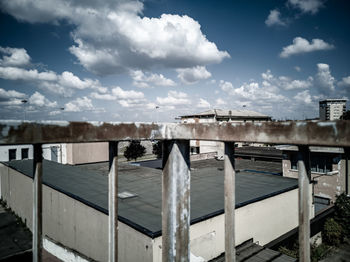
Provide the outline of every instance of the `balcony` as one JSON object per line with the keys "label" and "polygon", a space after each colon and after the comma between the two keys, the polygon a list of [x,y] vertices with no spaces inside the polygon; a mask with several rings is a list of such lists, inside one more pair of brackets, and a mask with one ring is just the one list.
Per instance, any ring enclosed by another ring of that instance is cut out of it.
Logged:
{"label": "balcony", "polygon": [[[235,261],[235,214],[234,210],[235,202],[235,183],[234,142],[298,145],[299,149],[298,154],[299,190],[299,241],[300,245],[299,256],[301,261],[310,261],[310,247],[309,243],[310,223],[309,205],[311,200],[309,189],[310,179],[309,150],[308,146],[344,147],[348,156],[350,144],[350,121],[304,122],[288,122],[201,124],[184,124],[166,123],[162,124],[146,123],[114,123],[92,122],[44,122],[0,121],[0,144],[4,145],[15,144],[33,144],[34,148],[33,232],[33,261],[41,261],[42,235],[42,144],[54,143],[109,142],[109,237],[109,261],[117,261],[118,255],[117,219],[118,215],[118,194],[117,189],[118,179],[117,142],[134,139],[145,140],[163,140],[162,210],[162,261],[189,261],[190,252],[189,248],[190,208],[190,154],[189,140],[198,140],[218,141],[224,143],[224,160],[225,188],[223,193],[225,197],[225,261]],[[350,186],[347,180],[347,191]]]}

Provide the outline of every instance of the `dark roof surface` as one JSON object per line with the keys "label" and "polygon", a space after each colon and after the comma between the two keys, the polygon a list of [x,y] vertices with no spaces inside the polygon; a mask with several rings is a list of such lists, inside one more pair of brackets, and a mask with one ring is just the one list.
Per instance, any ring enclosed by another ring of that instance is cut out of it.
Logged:
{"label": "dark roof surface", "polygon": [[[157,169],[120,164],[118,175],[119,192],[127,191],[139,195],[136,197],[118,201],[119,220],[131,226],[141,232],[151,237],[161,236],[161,170]],[[44,160],[43,165],[43,183],[107,214],[108,214],[108,163],[89,164],[76,166],[63,165],[55,162]],[[191,223],[195,223],[220,214],[224,213],[224,182],[223,161],[219,161],[213,160],[198,161],[191,163]],[[279,176],[248,172],[239,172],[236,176],[236,204],[237,208],[268,197],[297,188],[297,180]],[[28,176],[32,177],[33,167],[33,160],[19,160],[5,163],[11,167]]]}

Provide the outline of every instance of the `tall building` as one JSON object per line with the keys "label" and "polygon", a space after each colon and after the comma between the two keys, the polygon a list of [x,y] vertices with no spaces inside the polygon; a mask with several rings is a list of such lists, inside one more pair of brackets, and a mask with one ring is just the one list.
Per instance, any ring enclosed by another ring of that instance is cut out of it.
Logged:
{"label": "tall building", "polygon": [[325,100],[319,101],[319,114],[320,120],[335,120],[340,119],[340,118],[346,110],[346,104],[347,100],[345,99],[327,99]]}

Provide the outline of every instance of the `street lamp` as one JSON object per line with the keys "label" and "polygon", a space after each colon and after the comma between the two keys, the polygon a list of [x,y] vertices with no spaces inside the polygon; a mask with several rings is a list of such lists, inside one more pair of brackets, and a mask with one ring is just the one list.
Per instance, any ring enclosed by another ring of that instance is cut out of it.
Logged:
{"label": "street lamp", "polygon": [[158,116],[158,110],[157,109],[161,108],[158,106],[155,107],[156,111],[156,123],[160,122],[159,121]]}
{"label": "street lamp", "polygon": [[26,119],[26,109],[25,105],[28,101],[29,100],[24,99],[20,101],[23,103],[24,107],[24,122]]}

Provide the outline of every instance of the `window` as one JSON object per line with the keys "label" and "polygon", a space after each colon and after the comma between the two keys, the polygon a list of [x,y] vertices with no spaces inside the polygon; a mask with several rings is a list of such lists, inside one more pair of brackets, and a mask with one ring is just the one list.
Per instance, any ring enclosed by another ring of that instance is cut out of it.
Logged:
{"label": "window", "polygon": [[199,154],[200,150],[200,148],[198,147],[191,146],[193,147],[190,148],[191,154]]}
{"label": "window", "polygon": [[[310,162],[310,167],[312,172],[326,173],[332,171],[332,167],[333,159],[332,155],[319,153],[311,153]],[[297,170],[297,164],[298,160],[297,157],[297,153],[293,153],[295,154],[291,154],[291,169]]]}
{"label": "window", "polygon": [[28,159],[29,157],[28,158],[29,153],[29,149],[27,148],[22,148],[21,151],[21,159]]}
{"label": "window", "polygon": [[297,162],[298,162],[297,158],[297,154],[291,154],[291,169],[297,170],[298,169],[297,166]]}
{"label": "window", "polygon": [[14,160],[16,160],[16,151],[18,150],[14,149],[9,149],[9,161]]}

